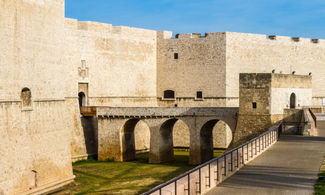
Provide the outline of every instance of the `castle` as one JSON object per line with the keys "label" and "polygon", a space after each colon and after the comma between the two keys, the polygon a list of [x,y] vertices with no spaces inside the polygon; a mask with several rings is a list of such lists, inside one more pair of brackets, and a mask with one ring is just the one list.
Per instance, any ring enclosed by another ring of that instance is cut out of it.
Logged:
{"label": "castle", "polygon": [[[239,73],[248,73],[255,72],[312,75],[312,107],[323,107],[325,103],[325,89],[323,85],[325,81],[325,40],[286,37],[227,32],[221,32],[201,34],[180,34],[173,38],[170,31],[157,31],[92,22],[80,22],[74,19],[65,18],[64,13],[65,0],[0,0],[0,131],[0,147],[1,161],[0,194],[25,194],[42,193],[71,182],[74,178],[71,164],[72,160],[83,159],[97,152],[86,144],[97,140],[87,140],[86,134],[95,134],[87,127],[95,125],[92,118],[83,118],[80,114],[80,106],[139,107],[239,107]],[[217,133],[216,146],[226,148],[231,140],[231,132],[225,123],[219,123],[215,128]],[[139,139],[138,149],[148,148],[147,141]],[[146,134],[145,124],[139,122],[140,136]],[[187,146],[186,140],[179,139],[174,145]],[[182,134],[183,124],[175,124]]]}

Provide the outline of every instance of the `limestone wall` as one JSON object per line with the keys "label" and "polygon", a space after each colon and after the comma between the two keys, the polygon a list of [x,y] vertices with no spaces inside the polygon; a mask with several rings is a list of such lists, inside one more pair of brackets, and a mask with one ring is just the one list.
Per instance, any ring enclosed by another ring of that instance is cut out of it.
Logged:
{"label": "limestone wall", "polygon": [[[226,70],[225,63],[226,45],[225,33],[209,33],[205,36],[201,37],[195,34],[182,34],[177,37],[179,38],[172,38],[172,32],[162,31],[158,32],[157,49],[157,60],[158,76],[157,74],[158,85],[157,92],[158,98],[162,98],[164,90],[171,90],[175,91],[176,101],[165,102],[167,101],[159,102],[160,106],[168,106],[171,104],[179,104],[182,106],[214,106],[221,105],[225,106],[226,88],[225,82]],[[204,101],[195,101],[197,91],[202,91]],[[179,55],[177,59],[175,59],[175,55]]]}
{"label": "limestone wall", "polygon": [[284,110],[290,107],[291,104],[290,95],[295,94],[294,108],[310,107],[312,103],[312,77],[308,75],[306,76],[300,75],[284,74],[262,73],[240,73],[240,95],[239,114],[235,138],[235,142],[240,143],[263,132],[273,124],[283,119],[283,117],[287,117],[287,114],[284,115]]}
{"label": "limestone wall", "polygon": [[[49,1],[39,0],[0,0],[0,117],[0,132],[1,136],[0,147],[1,160],[0,179],[0,194],[16,194],[24,192],[36,192],[46,186],[55,186],[71,181],[73,175],[71,163],[70,144],[70,137],[64,100],[65,96],[66,71],[63,57],[64,51],[64,9],[64,0],[53,0]],[[29,88],[31,95],[31,105],[27,107],[22,107],[21,100],[21,93],[23,88]],[[36,175],[37,188],[31,187],[30,180],[31,174]]]}
{"label": "limestone wall", "polygon": [[271,40],[264,35],[254,34],[240,33],[226,32],[226,49],[227,72],[226,76],[227,82],[227,97],[237,97],[239,89],[239,73],[245,73],[258,72],[271,73],[272,69],[277,73],[290,74],[294,71],[300,75],[307,75],[312,71],[313,79],[312,83],[313,87],[313,100],[312,104],[315,106],[321,106],[322,100],[325,96],[325,88],[322,86],[325,81],[325,70],[323,67],[323,63],[325,60],[325,40],[318,40],[318,43],[311,42],[311,39],[301,38],[298,42],[294,41],[289,37],[277,36],[275,40]]}
{"label": "limestone wall", "polygon": [[67,59],[69,65],[70,84],[67,89],[67,93],[69,97],[77,97],[77,90],[76,88],[78,83],[88,83],[89,105],[95,106],[99,106],[103,105],[108,106],[156,106],[156,89],[157,85],[156,72],[157,71],[156,64],[156,31],[120,26],[114,26],[107,24],[92,22],[79,22],[73,19],[66,19],[65,23]]}

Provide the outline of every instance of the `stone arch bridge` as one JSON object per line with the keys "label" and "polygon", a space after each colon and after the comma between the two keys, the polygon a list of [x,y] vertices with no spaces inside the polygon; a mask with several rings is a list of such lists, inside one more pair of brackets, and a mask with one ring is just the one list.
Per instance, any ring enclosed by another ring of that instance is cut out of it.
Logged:
{"label": "stone arch bridge", "polygon": [[189,164],[199,164],[204,162],[213,158],[213,148],[212,131],[215,124],[220,120],[228,124],[233,134],[235,133],[237,118],[238,108],[223,107],[211,108],[169,108],[157,107],[153,108],[141,107],[97,107],[98,131],[98,159],[101,160],[113,159],[117,161],[126,161],[135,159],[135,149],[134,130],[137,123],[141,120],[147,124],[150,130],[150,140],[149,163],[160,163],[174,160],[173,147],[173,139],[172,133],[173,127],[177,120],[181,120],[187,125],[190,132],[190,155]]}

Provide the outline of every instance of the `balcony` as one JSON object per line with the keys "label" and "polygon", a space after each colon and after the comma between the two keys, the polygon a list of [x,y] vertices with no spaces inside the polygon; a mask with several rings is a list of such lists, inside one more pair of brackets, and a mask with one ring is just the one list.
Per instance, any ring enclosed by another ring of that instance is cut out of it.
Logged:
{"label": "balcony", "polygon": [[80,106],[80,111],[81,115],[86,116],[96,116],[96,107],[94,106],[86,106],[88,107],[83,106],[81,108]]}

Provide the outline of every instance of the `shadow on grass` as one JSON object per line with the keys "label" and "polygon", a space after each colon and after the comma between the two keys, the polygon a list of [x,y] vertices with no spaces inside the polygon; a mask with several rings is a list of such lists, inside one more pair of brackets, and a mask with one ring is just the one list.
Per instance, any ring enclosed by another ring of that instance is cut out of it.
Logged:
{"label": "shadow on grass", "polygon": [[139,194],[147,191],[158,185],[167,181],[195,167],[195,166],[188,165],[189,157],[189,152],[185,150],[174,150],[175,160],[171,162],[159,164],[149,164],[148,159],[149,153],[141,153],[136,155],[136,160],[127,162],[101,162],[91,159],[74,163],[73,162],[74,173],[76,176],[75,182],[67,186],[61,190],[62,194]]}

